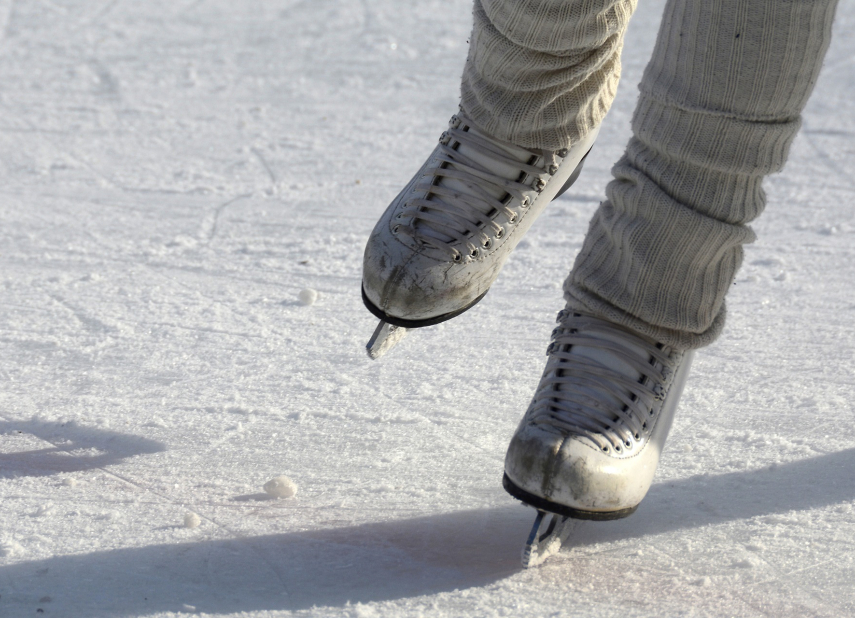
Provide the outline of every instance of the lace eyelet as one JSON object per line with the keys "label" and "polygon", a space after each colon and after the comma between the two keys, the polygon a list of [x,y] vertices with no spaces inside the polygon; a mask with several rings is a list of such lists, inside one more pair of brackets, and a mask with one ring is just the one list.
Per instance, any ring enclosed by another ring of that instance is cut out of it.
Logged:
{"label": "lace eyelet", "polygon": [[500,228],[496,233],[496,238],[499,239],[503,238],[505,232],[504,228]]}
{"label": "lace eyelet", "polygon": [[397,234],[399,230],[400,226],[398,225],[397,225],[392,229],[392,233],[395,234]]}
{"label": "lace eyelet", "polygon": [[533,184],[533,187],[538,193],[542,192],[546,184],[544,180],[540,178],[537,178]]}
{"label": "lace eyelet", "polygon": [[478,248],[473,248],[469,253],[469,257],[476,259],[480,254],[480,252]]}
{"label": "lace eyelet", "polygon": [[624,442],[624,443],[627,448],[631,448],[632,447],[632,443],[629,441]]}
{"label": "lace eyelet", "polygon": [[456,253],[452,259],[455,263],[458,263],[462,261],[462,254],[458,253]]}
{"label": "lace eyelet", "polygon": [[526,208],[527,208],[531,205],[531,201],[529,196],[525,196],[522,201],[521,203],[521,207]]}
{"label": "lace eyelet", "polygon": [[492,247],[492,240],[488,238],[488,239],[483,242],[482,244],[485,249],[488,249]]}
{"label": "lace eyelet", "polygon": [[517,214],[515,212],[508,220],[508,224],[514,224],[517,222],[518,218]]}
{"label": "lace eyelet", "polygon": [[609,452],[609,450],[610,450],[608,446],[603,446],[602,449],[605,452]]}
{"label": "lace eyelet", "polygon": [[554,164],[548,168],[548,171],[550,175],[554,175],[558,170],[558,166]]}
{"label": "lace eyelet", "polygon": [[565,148],[557,151],[556,154],[559,157],[564,158],[569,154],[569,150]]}

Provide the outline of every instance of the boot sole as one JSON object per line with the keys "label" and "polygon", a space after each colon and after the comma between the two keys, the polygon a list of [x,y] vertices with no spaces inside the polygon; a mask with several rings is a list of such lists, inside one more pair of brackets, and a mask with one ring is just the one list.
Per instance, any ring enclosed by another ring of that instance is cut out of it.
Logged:
{"label": "boot sole", "polygon": [[379,319],[395,326],[411,329],[420,328],[435,325],[456,317],[469,309],[479,302],[486,295],[486,291],[470,303],[462,308],[448,313],[420,320],[410,320],[388,315],[376,306],[368,299],[363,286],[361,289],[363,303],[368,310]]}
{"label": "boot sole", "polygon": [[[458,316],[474,306],[486,295],[486,291],[466,306],[452,312],[420,320],[410,320],[389,315],[372,303],[367,297],[363,283],[361,287],[362,299],[365,306],[371,313],[381,320],[393,325],[410,329],[426,327],[438,324]],[[576,168],[553,199],[553,201],[562,195],[573,185],[580,175],[584,163],[590,152],[590,148],[579,162]]]}
{"label": "boot sole", "polygon": [[503,487],[513,497],[539,510],[559,515],[582,520],[605,521],[621,519],[630,515],[636,511],[638,505],[630,508],[613,511],[587,511],[552,502],[548,500],[532,494],[516,486],[505,473],[503,479]]}

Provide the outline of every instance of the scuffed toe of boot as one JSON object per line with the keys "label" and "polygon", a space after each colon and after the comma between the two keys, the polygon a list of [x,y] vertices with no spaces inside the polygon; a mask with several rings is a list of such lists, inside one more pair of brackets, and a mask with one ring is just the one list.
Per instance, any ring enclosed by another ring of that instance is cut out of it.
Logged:
{"label": "scuffed toe of boot", "polygon": [[380,319],[400,326],[413,328],[435,324],[451,318],[466,310],[483,298],[495,277],[491,271],[485,271],[491,276],[478,278],[461,276],[456,271],[461,267],[419,252],[393,239],[389,240],[387,235],[374,233],[366,246],[363,270],[363,294],[366,305]]}
{"label": "scuffed toe of boot", "polygon": [[606,456],[589,445],[574,439],[553,434],[533,426],[523,427],[513,438],[506,456],[505,472],[508,480],[521,492],[542,499],[545,510],[586,519],[611,519],[625,516],[633,512],[646,493],[656,468],[657,457],[642,458],[630,462],[618,461]]}
{"label": "scuffed toe of boot", "polygon": [[505,460],[505,488],[514,496],[540,509],[583,519],[614,519],[632,514],[650,488],[691,363],[692,352],[669,349],[624,328],[601,319],[567,310],[559,313],[559,322],[548,350],[549,359],[535,395],[512,439]]}

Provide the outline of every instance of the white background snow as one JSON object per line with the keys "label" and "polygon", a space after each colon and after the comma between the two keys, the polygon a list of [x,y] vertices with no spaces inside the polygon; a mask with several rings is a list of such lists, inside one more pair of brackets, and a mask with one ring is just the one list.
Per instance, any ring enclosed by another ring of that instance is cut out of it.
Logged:
{"label": "white background snow", "polygon": [[[566,550],[538,569],[521,571],[518,556],[534,514],[500,489],[504,448],[536,385],[565,276],[628,135],[636,87],[656,34],[662,1],[642,1],[627,36],[621,92],[579,182],[537,222],[484,302],[460,318],[413,334],[381,361],[368,361],[363,348],[376,323],[359,299],[362,248],[376,218],[427,155],[455,108],[471,20],[469,0],[29,0],[0,0],[0,610],[2,617],[223,616],[855,616],[855,38],[855,4],[841,3],[833,45],[786,171],[768,181],[769,205],[729,299],[729,326],[719,342],[699,354],[655,484],[635,516],[617,523],[582,523]],[[294,499],[268,500],[262,484],[284,473],[300,486]],[[320,293],[312,306],[299,301],[304,288]],[[190,512],[199,514],[201,526],[183,526]]]}

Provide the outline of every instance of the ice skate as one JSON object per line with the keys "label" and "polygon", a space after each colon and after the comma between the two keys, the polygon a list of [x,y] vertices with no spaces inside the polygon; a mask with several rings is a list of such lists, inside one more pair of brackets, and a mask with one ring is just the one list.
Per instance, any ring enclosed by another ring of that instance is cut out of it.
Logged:
{"label": "ice skate", "polygon": [[[634,512],[650,487],[690,366],[692,353],[670,349],[605,320],[566,310],[561,312],[548,351],[549,359],[534,397],[511,441],[505,460],[504,488],[512,495],[540,512],[534,528],[539,527],[544,512],[575,519],[608,520],[625,517]],[[548,537],[539,542],[542,547],[551,541]]]}
{"label": "ice skate", "polygon": [[[453,117],[439,144],[423,166],[387,209],[373,230],[365,249],[362,291],[365,306],[382,321],[369,346],[369,355],[376,359],[402,338],[403,332],[383,328],[388,325],[409,329],[434,325],[456,316],[473,306],[486,294],[511,252],[544,208],[574,182],[597,134],[597,129],[592,130],[582,141],[568,149],[553,151],[526,149],[491,137],[475,128],[465,116],[459,114]],[[391,344],[383,339],[384,331],[397,337]]]}

